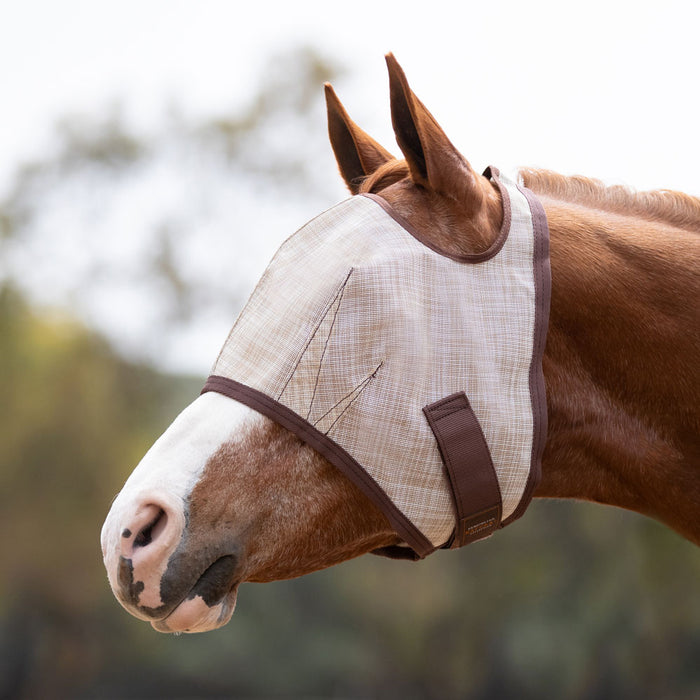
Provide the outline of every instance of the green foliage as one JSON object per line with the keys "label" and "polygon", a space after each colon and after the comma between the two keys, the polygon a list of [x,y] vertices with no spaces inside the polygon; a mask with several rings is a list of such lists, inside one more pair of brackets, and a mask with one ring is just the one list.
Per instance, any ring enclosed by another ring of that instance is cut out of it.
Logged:
{"label": "green foliage", "polygon": [[[4,397],[0,407],[0,526],[4,534],[0,546],[0,620],[5,620],[1,642],[6,651],[0,658],[12,667],[4,669],[10,683],[18,672],[17,663],[26,663],[32,696],[42,696],[43,688],[73,683],[85,674],[80,657],[93,652],[84,638],[85,630],[94,622],[95,606],[105,606],[105,576],[102,570],[99,542],[100,525],[116,492],[159,431],[174,417],[163,413],[165,406],[183,405],[186,388],[196,397],[194,385],[181,378],[176,381],[118,359],[104,341],[64,317],[44,318],[31,311],[15,290],[7,286],[0,288],[0,370]],[[29,680],[22,676],[18,681],[22,686]]]}

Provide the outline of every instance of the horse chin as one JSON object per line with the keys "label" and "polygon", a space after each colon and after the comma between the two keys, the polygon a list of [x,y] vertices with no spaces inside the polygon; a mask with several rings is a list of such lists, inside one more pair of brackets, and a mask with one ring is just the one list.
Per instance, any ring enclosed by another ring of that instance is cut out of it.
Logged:
{"label": "horse chin", "polygon": [[197,595],[182,602],[164,619],[151,622],[152,627],[159,632],[168,633],[192,633],[209,631],[220,627],[229,622],[235,610],[238,586],[236,585],[226,596],[213,606],[208,605],[203,598]]}

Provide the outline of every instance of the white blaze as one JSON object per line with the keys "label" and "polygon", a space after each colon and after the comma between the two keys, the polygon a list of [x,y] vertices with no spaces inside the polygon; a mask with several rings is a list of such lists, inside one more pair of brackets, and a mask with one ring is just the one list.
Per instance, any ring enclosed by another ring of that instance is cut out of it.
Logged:
{"label": "white blaze", "polygon": [[183,411],[150,449],[130,476],[114,501],[102,529],[101,538],[104,560],[111,586],[115,592],[119,590],[117,576],[123,543],[122,532],[139,520],[139,513],[148,504],[155,504],[166,512],[169,521],[167,527],[169,532],[178,534],[165,544],[169,551],[164,552],[159,566],[146,577],[135,575],[135,580],[145,580],[145,588],[139,602],[150,607],[156,607],[160,604],[159,583],[170,553],[177,545],[185,526],[185,502],[210,457],[235,436],[241,436],[254,422],[264,420],[260,414],[232,399],[209,391],[199,397]]}

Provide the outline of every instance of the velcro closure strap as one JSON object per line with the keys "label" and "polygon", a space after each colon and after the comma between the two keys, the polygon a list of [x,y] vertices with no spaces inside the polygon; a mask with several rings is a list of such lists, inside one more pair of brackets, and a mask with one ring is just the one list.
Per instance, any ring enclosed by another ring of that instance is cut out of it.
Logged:
{"label": "velcro closure strap", "polygon": [[489,536],[499,527],[501,521],[502,505],[500,489],[488,446],[477,418],[464,392],[458,392],[422,408],[437,441],[442,458],[447,470],[455,501],[457,516],[457,523],[453,537],[446,547],[456,548]]}

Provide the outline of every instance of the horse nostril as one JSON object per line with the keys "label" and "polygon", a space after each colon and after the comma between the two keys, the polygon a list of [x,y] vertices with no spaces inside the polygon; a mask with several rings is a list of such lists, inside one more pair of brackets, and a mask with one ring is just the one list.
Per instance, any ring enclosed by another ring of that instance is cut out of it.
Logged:
{"label": "horse nostril", "polygon": [[[167,515],[163,509],[156,506],[151,506],[156,512],[150,521],[138,531],[134,539],[133,544],[134,548],[147,546],[163,532],[167,524]],[[130,537],[131,533],[127,535],[125,530],[122,536]]]}
{"label": "horse nostril", "polygon": [[139,561],[142,565],[150,565],[158,562],[169,548],[173,548],[181,535],[182,526],[179,524],[178,513],[168,508],[166,504],[145,501],[131,510],[132,516],[122,519],[118,549],[119,556],[132,561],[135,567]]}

